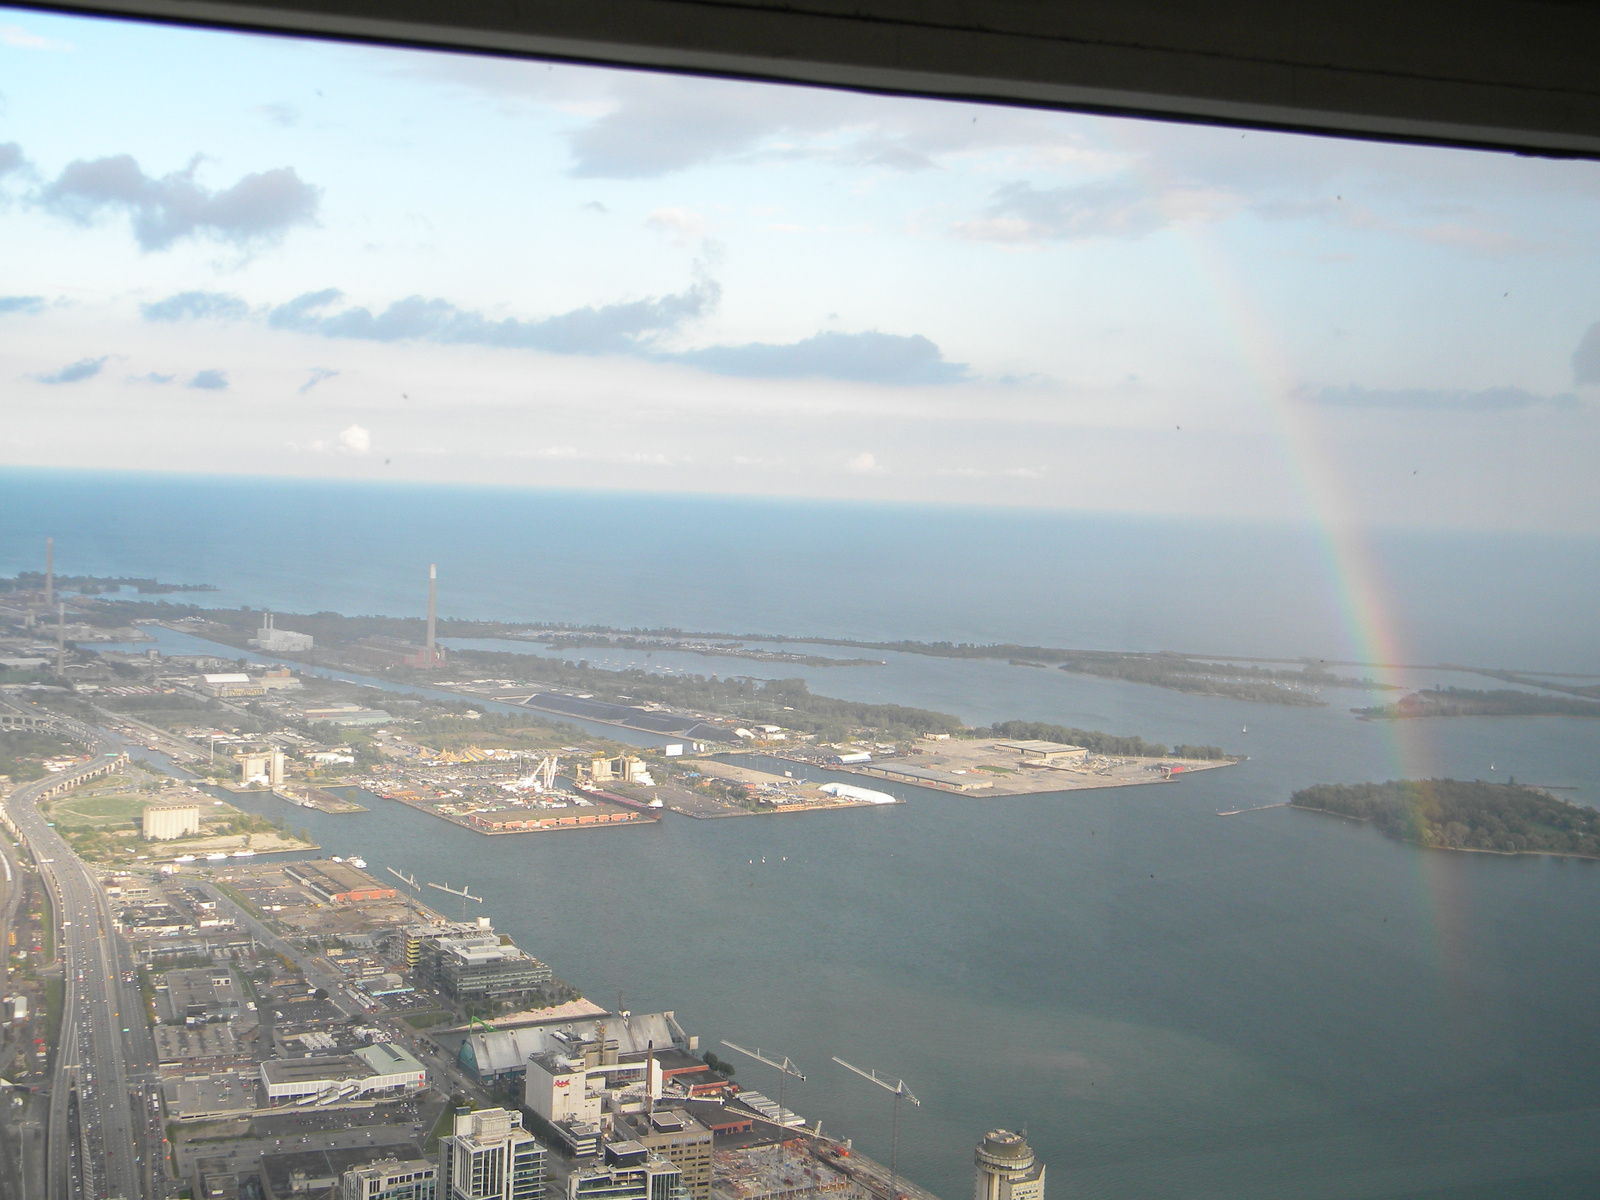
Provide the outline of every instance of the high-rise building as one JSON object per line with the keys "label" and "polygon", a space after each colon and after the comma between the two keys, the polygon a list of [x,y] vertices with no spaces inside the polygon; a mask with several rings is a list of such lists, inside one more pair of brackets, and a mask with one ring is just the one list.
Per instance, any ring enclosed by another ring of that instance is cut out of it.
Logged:
{"label": "high-rise building", "polygon": [[688,1200],[688,1189],[679,1168],[666,1158],[658,1156],[635,1140],[608,1143],[604,1148],[603,1163],[575,1169],[568,1179],[567,1200]]}
{"label": "high-rise building", "polygon": [[1037,1161],[1033,1150],[1021,1134],[1002,1129],[996,1129],[988,1133],[976,1148],[976,1178],[974,1200],[1043,1200],[1046,1169],[1044,1164]]}
{"label": "high-rise building", "polygon": [[439,1200],[542,1200],[545,1174],[545,1148],[522,1126],[522,1114],[497,1107],[475,1111],[457,1109],[452,1134],[439,1139]]}
{"label": "high-rise building", "polygon": [[424,1160],[400,1160],[390,1157],[348,1170],[343,1175],[338,1200],[437,1200],[437,1170],[435,1164]]}

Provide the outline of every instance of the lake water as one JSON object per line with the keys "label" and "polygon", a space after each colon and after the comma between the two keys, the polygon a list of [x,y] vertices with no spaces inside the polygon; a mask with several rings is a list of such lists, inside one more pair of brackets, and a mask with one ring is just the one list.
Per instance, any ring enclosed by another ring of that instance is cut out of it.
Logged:
{"label": "lake water", "polygon": [[[1218,818],[1216,811],[1277,802],[1310,781],[1388,778],[1402,770],[1566,785],[1580,802],[1600,802],[1600,725],[1575,719],[1366,724],[1348,714],[1366,694],[1332,690],[1329,708],[1294,709],[1211,699],[1003,664],[888,655],[885,666],[815,668],[656,654],[654,663],[731,674],[805,676],[818,692],[939,708],[975,722],[1017,717],[1227,746],[1250,761],[1168,785],[999,800],[897,789],[912,802],[889,809],[699,822],[671,815],[652,827],[487,839],[374,797],[370,813],[331,817],[258,796],[240,802],[309,827],[328,850],[474,889],[498,925],[601,1003],[672,1010],[709,1047],[722,1038],[791,1055],[810,1076],[784,1099],[887,1160],[890,1098],[829,1061],[833,1054],[906,1081],[924,1104],[904,1114],[900,1160],[906,1174],[951,1200],[969,1193],[972,1143],[991,1125],[1022,1126],[1049,1164],[1051,1198],[1573,1197],[1600,1195],[1600,862],[1425,853],[1351,824],[1283,808]],[[57,477],[36,520],[0,503],[0,564],[33,565],[24,542],[55,532],[61,570],[195,577],[223,586],[214,601],[415,613],[414,564],[454,557],[450,613],[880,636],[995,637],[1129,648],[1167,644],[1244,653],[1330,653],[1343,637],[1312,576],[1281,580],[1260,560],[1182,580],[1209,553],[1246,554],[1249,531],[1125,528],[1122,553],[1100,519],[793,507],[471,493],[454,512],[469,528],[453,542],[429,542],[460,495],[438,491],[109,481],[97,510]],[[1446,607],[1425,658],[1558,666],[1596,662],[1585,599],[1567,591],[1595,567],[1526,545],[1515,551],[1564,588],[1460,587],[1466,566],[1417,568],[1406,616]],[[1073,583],[1064,605],[1027,589],[1098,569],[1093,557],[1042,567],[1019,550],[1095,538],[1110,575]],[[1141,554],[1164,540],[1178,559],[1157,565],[1170,590],[1156,596],[1125,592]],[[936,556],[903,541],[934,516],[956,531]],[[750,1063],[740,1080],[775,1095],[773,1072]],[[1292,576],[1294,537],[1267,546]]]}

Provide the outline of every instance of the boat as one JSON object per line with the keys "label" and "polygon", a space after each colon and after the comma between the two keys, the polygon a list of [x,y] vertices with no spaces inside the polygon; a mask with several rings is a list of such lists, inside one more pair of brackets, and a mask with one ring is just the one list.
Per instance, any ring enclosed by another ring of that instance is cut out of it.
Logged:
{"label": "boat", "polygon": [[173,861],[177,863],[186,863],[196,861],[196,856],[192,854],[186,854],[176,857]]}
{"label": "boat", "polygon": [[237,858],[253,857],[257,853],[252,849],[242,849],[237,851],[233,852],[232,857]]}
{"label": "boat", "polygon": [[224,861],[229,857],[227,853],[221,852],[206,855],[206,861],[210,862],[219,861]]}
{"label": "boat", "polygon": [[366,860],[358,856],[352,856],[347,859],[348,863],[358,869],[364,869],[368,866]]}

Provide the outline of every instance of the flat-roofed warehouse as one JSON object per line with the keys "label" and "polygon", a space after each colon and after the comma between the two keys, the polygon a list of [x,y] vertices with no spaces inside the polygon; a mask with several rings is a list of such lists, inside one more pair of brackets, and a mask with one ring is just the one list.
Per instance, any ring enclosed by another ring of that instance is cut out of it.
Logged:
{"label": "flat-roofed warehouse", "polygon": [[423,1090],[427,1082],[425,1066],[406,1050],[388,1043],[359,1048],[352,1055],[334,1055],[292,1059],[270,1059],[260,1064],[260,1077],[269,1105],[315,1102],[319,1105],[389,1093],[407,1094]]}
{"label": "flat-roofed warehouse", "polygon": [[1034,739],[1030,740],[1004,741],[995,743],[997,749],[1012,751],[1020,755],[1026,763],[1039,763],[1050,765],[1057,762],[1080,761],[1087,757],[1087,748]]}
{"label": "flat-roofed warehouse", "polygon": [[317,860],[288,864],[284,869],[286,875],[305,886],[324,899],[336,903],[347,903],[374,900],[394,899],[398,892],[348,863],[329,860]]}

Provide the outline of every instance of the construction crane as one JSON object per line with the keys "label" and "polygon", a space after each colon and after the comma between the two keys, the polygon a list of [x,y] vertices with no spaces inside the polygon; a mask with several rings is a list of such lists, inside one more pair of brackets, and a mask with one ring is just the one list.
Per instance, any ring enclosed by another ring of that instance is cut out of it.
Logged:
{"label": "construction crane", "polygon": [[779,1071],[778,1095],[779,1117],[780,1125],[783,1120],[784,1106],[784,1086],[787,1077],[792,1076],[803,1082],[807,1079],[786,1055],[780,1061],[763,1054],[759,1047],[753,1051],[723,1039],[720,1044],[764,1064],[774,1068]]}
{"label": "construction crane", "polygon": [[392,867],[386,867],[386,870],[404,883],[416,892],[420,893],[421,884],[416,880],[414,876],[409,876]]}
{"label": "construction crane", "polygon": [[920,1102],[910,1091],[901,1079],[892,1084],[885,1079],[878,1077],[874,1071],[862,1069],[834,1055],[831,1060],[893,1094],[893,1128],[891,1150],[891,1200],[899,1200],[897,1168],[897,1157],[900,1116],[900,1103],[902,1099],[908,1100],[915,1106],[920,1107]]}
{"label": "construction crane", "polygon": [[555,755],[544,757],[533,771],[532,778],[539,784],[541,792],[549,792],[553,790],[555,776],[558,769],[559,761]]}
{"label": "construction crane", "polygon": [[482,897],[471,895],[468,887],[465,885],[459,890],[451,888],[448,883],[442,884],[428,882],[426,886],[460,897],[462,901],[462,920],[465,921],[466,915],[466,902],[470,900],[481,904],[484,901]]}

